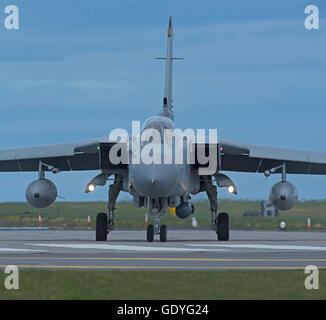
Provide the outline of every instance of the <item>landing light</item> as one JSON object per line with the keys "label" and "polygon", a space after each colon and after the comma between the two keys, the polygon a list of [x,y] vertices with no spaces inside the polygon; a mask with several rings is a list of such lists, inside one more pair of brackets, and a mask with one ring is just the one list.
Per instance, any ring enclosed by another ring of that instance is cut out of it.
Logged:
{"label": "landing light", "polygon": [[89,184],[87,188],[89,192],[93,192],[95,190],[95,186],[92,184],[90,184],[90,186]]}
{"label": "landing light", "polygon": [[235,187],[231,185],[227,187],[227,191],[230,193],[234,193],[235,189]]}
{"label": "landing light", "polygon": [[285,221],[281,221],[279,226],[281,230],[285,230],[286,228],[286,222]]}

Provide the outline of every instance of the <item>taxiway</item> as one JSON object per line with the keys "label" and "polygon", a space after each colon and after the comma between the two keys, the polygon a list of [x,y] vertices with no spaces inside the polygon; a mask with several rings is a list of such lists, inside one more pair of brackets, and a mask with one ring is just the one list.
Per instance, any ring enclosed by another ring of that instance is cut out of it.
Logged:
{"label": "taxiway", "polygon": [[146,242],[144,230],[135,231],[127,230],[110,232],[107,242],[96,242],[94,230],[77,231],[69,230],[62,231],[58,230],[0,230],[0,266],[15,265],[21,268],[71,269],[101,269],[176,270],[263,270],[302,269],[308,265],[316,265],[320,268],[326,268],[326,232],[244,231],[231,231],[229,242],[217,242],[215,232],[208,230],[176,230],[169,230],[168,242],[162,244],[158,239],[151,243]]}

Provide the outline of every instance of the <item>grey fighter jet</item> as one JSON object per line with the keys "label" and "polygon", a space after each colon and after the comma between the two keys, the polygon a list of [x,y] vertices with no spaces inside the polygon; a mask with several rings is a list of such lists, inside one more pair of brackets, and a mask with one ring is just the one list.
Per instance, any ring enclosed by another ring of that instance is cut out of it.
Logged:
{"label": "grey fighter jet", "polygon": [[[216,169],[210,173],[200,171],[207,166],[195,158],[194,163],[146,163],[142,161],[135,163],[130,162],[130,157],[135,151],[129,142],[106,137],[71,143],[0,150],[0,172],[22,172],[33,171],[38,172],[38,178],[26,188],[26,198],[29,204],[37,208],[43,208],[52,204],[57,199],[57,188],[51,180],[45,178],[45,174],[82,170],[94,170],[101,171],[86,186],[86,192],[94,191],[97,186],[105,186],[109,178],[114,180],[108,190],[108,213],[98,213],[96,224],[96,241],[107,241],[107,236],[114,228],[115,203],[121,190],[131,194],[136,207],[148,206],[153,222],[147,229],[147,241],[152,242],[157,234],[162,242],[167,241],[167,225],[160,225],[160,218],[170,207],[175,208],[176,216],[183,219],[188,217],[194,213],[194,207],[190,202],[191,195],[206,192],[210,203],[211,225],[219,240],[225,241],[229,239],[229,216],[226,212],[218,213],[217,187],[225,188],[236,195],[237,189],[232,180],[224,172],[229,171],[262,173],[266,176],[278,173],[281,178],[270,190],[270,200],[275,207],[282,210],[287,210],[294,206],[298,198],[297,190],[287,179],[287,174],[326,174],[326,153],[312,152],[247,144],[239,141],[216,139]],[[172,71],[174,58],[173,53],[173,37],[172,20],[170,16],[167,37],[167,55],[163,59],[166,64],[165,84],[162,110],[159,114],[149,118],[143,123],[142,132],[148,129],[154,129],[160,132],[174,128],[174,116],[172,102]],[[116,146],[120,146],[120,154],[127,153],[126,161],[117,162],[111,160],[110,153]],[[206,141],[199,143],[194,141],[192,151],[195,155],[201,148],[205,153],[212,143]],[[140,144],[142,151],[148,144]]]}

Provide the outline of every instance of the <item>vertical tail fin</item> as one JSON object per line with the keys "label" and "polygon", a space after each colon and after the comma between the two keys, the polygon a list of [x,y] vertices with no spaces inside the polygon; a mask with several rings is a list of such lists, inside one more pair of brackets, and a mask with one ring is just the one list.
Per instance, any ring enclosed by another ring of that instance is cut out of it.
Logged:
{"label": "vertical tail fin", "polygon": [[167,50],[166,59],[165,82],[164,92],[163,105],[163,113],[167,116],[173,120],[174,120],[172,101],[172,87],[173,59],[172,61],[173,55],[173,31],[172,18],[170,15],[169,21],[169,25],[167,33]]}
{"label": "vertical tail fin", "polygon": [[172,101],[173,103],[172,96],[172,87],[173,65],[173,60],[178,59],[184,59],[182,58],[174,58],[173,55],[173,29],[172,16],[170,16],[169,20],[169,24],[167,32],[167,50],[166,57],[164,58],[157,58],[160,59],[166,60],[165,81],[164,89],[163,106],[163,110],[160,115],[166,116],[172,120],[174,120],[173,108]]}

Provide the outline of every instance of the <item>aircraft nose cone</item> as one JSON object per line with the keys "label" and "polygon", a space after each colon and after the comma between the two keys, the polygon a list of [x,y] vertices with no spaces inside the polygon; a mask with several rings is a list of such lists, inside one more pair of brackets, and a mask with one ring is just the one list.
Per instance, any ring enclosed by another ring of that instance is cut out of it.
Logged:
{"label": "aircraft nose cone", "polygon": [[137,192],[142,196],[146,196],[152,198],[164,197],[169,196],[172,189],[176,182],[177,176],[175,165],[171,164],[150,164],[152,165],[139,164],[134,167],[133,181],[134,181],[133,185]]}

